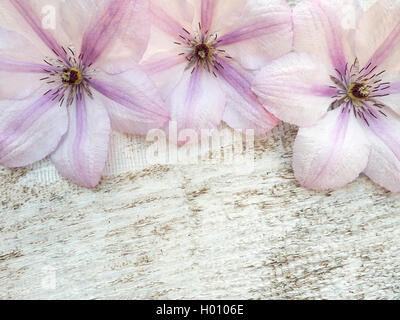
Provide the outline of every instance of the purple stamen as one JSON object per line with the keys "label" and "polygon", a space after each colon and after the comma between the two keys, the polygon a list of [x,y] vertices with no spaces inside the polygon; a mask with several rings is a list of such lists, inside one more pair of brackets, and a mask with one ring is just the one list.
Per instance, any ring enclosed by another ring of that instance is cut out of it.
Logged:
{"label": "purple stamen", "polygon": [[[378,73],[373,73],[379,66],[373,66],[371,62],[359,71],[359,63],[357,59],[355,59],[354,63],[349,67],[347,63],[343,73],[336,69],[335,70],[339,77],[339,79],[331,75],[331,79],[334,84],[331,88],[337,88],[336,94],[331,98],[336,100],[331,104],[332,108],[342,107],[343,111],[349,109],[349,110],[353,109],[355,117],[362,119],[369,127],[368,117],[378,118],[378,113],[375,112],[374,108],[379,109],[385,107],[385,105],[375,100],[377,98],[387,96],[389,95],[388,91],[391,87],[389,82],[383,82],[380,78],[385,72],[385,70],[381,71]],[[375,110],[385,116],[387,115],[380,110]]]}

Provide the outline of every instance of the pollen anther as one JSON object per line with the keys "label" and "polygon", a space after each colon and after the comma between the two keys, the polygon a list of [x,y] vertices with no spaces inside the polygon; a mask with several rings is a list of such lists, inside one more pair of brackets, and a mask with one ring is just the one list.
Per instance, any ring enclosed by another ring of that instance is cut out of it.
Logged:
{"label": "pollen anther", "polygon": [[56,54],[58,58],[54,59],[47,57],[43,61],[52,68],[45,67],[43,71],[46,72],[46,77],[39,80],[46,81],[47,84],[53,84],[57,86],[53,94],[54,96],[53,100],[58,99],[61,106],[64,102],[68,107],[76,100],[81,99],[85,92],[91,99],[93,97],[88,83],[95,71],[95,70],[91,68],[91,64],[85,66],[82,61],[82,54],[77,58],[72,47],[67,47],[68,51],[62,46],[63,52],[69,56],[64,60]]}
{"label": "pollen anther", "polygon": [[232,59],[232,57],[226,54],[225,50],[219,48],[220,42],[216,33],[210,34],[208,30],[204,30],[201,24],[199,22],[198,28],[199,28],[198,32],[190,32],[183,28],[179,36],[184,41],[173,43],[181,46],[184,51],[178,54],[184,56],[188,62],[186,70],[191,69],[192,74],[198,67],[206,70],[210,73],[217,77],[217,73],[223,68],[217,59],[225,58]]}
{"label": "pollen anther", "polygon": [[197,44],[194,49],[195,53],[199,59],[204,59],[208,58],[209,54],[211,50],[211,49],[208,45],[204,43],[199,43],[201,44]]}
{"label": "pollen anther", "polygon": [[76,68],[66,68],[68,69],[64,69],[62,74],[61,76],[64,83],[72,84],[75,85],[79,85],[82,81],[83,78],[82,71]]}
{"label": "pollen anther", "polygon": [[364,100],[368,98],[370,94],[370,88],[364,83],[359,83],[355,82],[357,83],[353,83],[348,90],[348,94],[349,96],[352,100]]}
{"label": "pollen anther", "polygon": [[357,58],[354,62],[350,67],[350,69],[348,63],[342,72],[336,69],[337,76],[332,76],[330,77],[334,85],[329,87],[337,89],[336,93],[332,98],[336,99],[331,104],[330,108],[333,109],[341,107],[343,112],[346,111],[350,112],[352,109],[355,116],[363,120],[369,126],[368,118],[375,118],[379,116],[379,113],[385,115],[385,113],[381,110],[385,105],[380,103],[378,99],[391,93],[387,91],[390,87],[390,82],[382,82],[382,76],[386,71],[375,72],[378,67],[370,63],[365,67],[361,69]]}

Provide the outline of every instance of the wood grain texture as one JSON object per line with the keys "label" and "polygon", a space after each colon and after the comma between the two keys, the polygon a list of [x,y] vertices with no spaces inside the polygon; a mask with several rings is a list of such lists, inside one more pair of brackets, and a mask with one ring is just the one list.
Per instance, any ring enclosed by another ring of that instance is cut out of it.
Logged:
{"label": "wood grain texture", "polygon": [[[256,141],[255,169],[244,174],[228,165],[193,165],[147,166],[141,162],[144,142],[139,139],[115,134],[105,178],[95,190],[86,190],[59,178],[48,160],[24,170],[0,168],[0,299],[163,299],[339,299],[400,299],[400,195],[387,192],[363,176],[347,187],[333,192],[311,192],[298,186],[291,168],[292,146],[296,132],[295,128],[282,124],[270,134]],[[48,286],[45,281],[49,275],[55,277],[55,286]]]}
{"label": "wood grain texture", "polygon": [[[400,299],[400,256],[399,251],[400,195],[388,193],[363,177],[342,190],[322,193],[308,191],[298,186],[291,169],[292,143],[297,129],[282,124],[272,134],[256,141],[256,159],[254,172],[244,175],[232,171],[229,166],[208,165],[192,166],[155,166],[104,179],[96,190],[86,190],[62,180],[46,185],[25,185],[20,183],[30,170],[0,170],[1,205],[0,228],[0,298],[115,299],[199,299],[203,298],[290,299],[344,298],[355,299],[374,298],[385,299]],[[56,288],[48,288],[42,284],[48,266],[55,269]]]}

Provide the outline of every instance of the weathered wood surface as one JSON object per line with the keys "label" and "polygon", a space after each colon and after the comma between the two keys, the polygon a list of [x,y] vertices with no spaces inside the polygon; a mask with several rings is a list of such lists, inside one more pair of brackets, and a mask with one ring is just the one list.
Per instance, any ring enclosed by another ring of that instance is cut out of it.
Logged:
{"label": "weathered wood surface", "polygon": [[257,141],[255,171],[243,173],[226,165],[148,166],[143,161],[143,148],[141,139],[115,134],[106,176],[96,190],[86,190],[59,178],[48,160],[27,169],[0,169],[0,299],[36,298],[76,299],[162,299],[240,298],[245,299],[334,299],[338,298],[361,299],[400,299],[400,195],[388,193],[363,176],[346,188],[333,192],[312,192],[299,187],[293,176],[291,165],[292,145],[297,129],[282,125],[271,134]]}
{"label": "weathered wood surface", "polygon": [[[308,191],[298,186],[293,177],[291,166],[292,144],[296,129],[281,124],[272,134],[256,142],[256,159],[254,172],[243,175],[232,171],[229,166],[208,165],[192,166],[155,166],[106,177],[96,190],[86,190],[63,180],[53,179],[37,184],[30,174],[39,169],[0,169],[0,298],[44,298],[135,299],[184,298],[189,299],[212,298],[249,298],[253,299],[290,298],[354,298],[400,298],[400,233],[400,195],[387,193],[363,176],[343,190],[321,193]],[[49,274],[55,277],[55,286],[46,282]]]}

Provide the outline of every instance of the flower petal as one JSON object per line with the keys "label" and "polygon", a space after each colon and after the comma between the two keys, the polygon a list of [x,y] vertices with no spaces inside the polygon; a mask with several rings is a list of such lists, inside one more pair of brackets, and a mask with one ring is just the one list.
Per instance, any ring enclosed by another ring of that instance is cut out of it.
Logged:
{"label": "flower petal", "polygon": [[135,7],[135,2],[128,0],[115,0],[111,1],[106,1],[105,4],[93,20],[84,33],[81,51],[83,65],[90,65],[97,61],[100,57],[107,49],[112,48],[111,44],[117,39],[122,27],[126,23],[127,19],[132,17],[132,11]]}
{"label": "flower petal", "polygon": [[[49,4],[42,1],[22,0],[8,0],[5,5],[8,14],[15,16],[15,11],[19,13],[19,14],[30,28],[43,43],[52,51],[59,57],[65,61],[67,61],[67,55],[55,37],[55,33],[50,30],[50,28],[43,28],[43,21],[40,16],[41,12],[46,4]],[[14,19],[14,24],[20,23],[21,19],[16,17]],[[14,10],[11,9],[7,4],[11,4]]]}
{"label": "flower petal", "polygon": [[382,94],[382,96],[377,98],[377,101],[384,104],[389,107],[399,115],[400,115],[400,73],[398,74],[394,74],[392,73],[385,77],[385,81],[387,81],[391,84],[387,85],[390,87]]}
{"label": "flower petal", "polygon": [[[321,59],[326,66],[332,66],[331,70],[337,69],[342,72],[345,68],[347,61],[346,56],[348,56],[346,49],[346,33],[344,32],[342,23],[346,17],[344,12],[342,12],[343,8],[347,8],[349,13],[357,10],[351,6],[351,2],[347,3],[346,7],[341,6],[341,2],[336,1],[304,0],[299,3],[294,9],[293,13],[294,25],[294,46],[296,51],[312,53]],[[352,57],[348,60],[354,60]]]}
{"label": "flower petal", "polygon": [[200,6],[201,4],[201,25],[204,30],[210,30],[211,24],[212,26],[214,12],[215,8],[215,4],[216,0],[202,0]]}
{"label": "flower petal", "polygon": [[337,90],[329,87],[330,81],[326,68],[314,58],[307,54],[291,53],[270,63],[257,74],[252,85],[252,89],[256,94],[263,105],[271,112],[281,120],[300,126],[309,126],[315,124],[326,112],[330,104],[335,100],[331,98]]}
{"label": "flower petal", "polygon": [[106,161],[108,152],[110,129],[110,125],[107,111],[97,99],[93,99],[83,96],[83,99],[79,99],[75,104],[69,107],[69,127],[67,132],[56,151],[51,155],[51,159],[62,176],[66,177],[73,182],[88,188],[93,188],[99,183]]}
{"label": "flower petal", "polygon": [[44,158],[50,154],[57,146],[67,129],[68,121],[67,113],[65,108],[57,106],[56,101],[52,101],[52,91],[45,95],[37,92],[24,100],[0,100],[0,109],[2,112],[0,119],[0,164],[9,167],[17,167],[31,164]]}
{"label": "flower petal", "polygon": [[42,84],[39,79],[44,76],[37,73],[14,72],[2,71],[0,65],[0,99],[3,100],[3,99],[18,100],[26,98],[41,88]]}
{"label": "flower petal", "polygon": [[366,129],[371,143],[371,152],[369,158],[368,164],[364,172],[369,177],[376,183],[393,192],[400,192],[400,117],[392,112],[388,109],[383,110],[387,116],[386,117],[379,115],[377,119],[371,116],[368,119],[369,125]]}
{"label": "flower petal", "polygon": [[155,85],[144,72],[137,67],[133,62],[115,61],[103,65],[96,75],[94,79],[90,80],[90,85],[96,90],[103,95],[100,99],[102,100],[108,112],[111,119],[111,124],[114,129],[124,132],[134,134],[145,134],[151,129],[160,127],[169,120],[169,115],[164,103]]}
{"label": "flower petal", "polygon": [[178,130],[189,129],[193,129],[199,132],[203,129],[212,129],[218,126],[221,122],[226,102],[225,95],[221,89],[218,81],[214,76],[200,68],[196,68],[192,73],[189,71],[184,72],[182,79],[167,99],[167,105],[170,109],[172,121],[177,121]]}
{"label": "flower petal", "polygon": [[315,126],[308,128],[301,128],[296,139],[294,147],[293,166],[296,179],[304,186],[310,189],[323,190],[340,188],[356,179],[362,171],[366,168],[369,154],[369,143],[363,130],[358,121],[347,108],[343,113],[341,107],[330,112],[320,121]]}
{"label": "flower petal", "polygon": [[245,7],[249,0],[234,0],[230,1],[222,0],[191,0],[196,4],[196,8],[201,15],[200,19],[201,23],[203,29],[208,30],[219,33],[223,30],[229,25],[231,27],[229,30],[240,22],[242,17],[243,11]]}
{"label": "flower petal", "polygon": [[400,69],[400,23],[399,19],[400,13],[400,2],[393,0],[380,0],[375,3],[363,16],[360,21],[359,27],[356,34],[356,52],[361,62],[365,64],[371,61],[374,65],[378,65],[383,69],[394,71]]}
{"label": "flower petal", "polygon": [[43,78],[44,71],[50,67],[36,62],[42,60],[45,55],[40,55],[40,49],[23,36],[15,32],[0,28],[0,99],[21,99],[25,98],[40,88],[42,84],[38,79]]}
{"label": "flower petal", "polygon": [[0,59],[5,59],[19,61],[32,62],[41,63],[48,52],[47,50],[42,50],[43,48],[36,43],[35,44],[24,35],[13,30],[6,29],[0,27]]}
{"label": "flower petal", "polygon": [[121,50],[121,47],[130,47],[129,57],[134,59],[137,63],[141,60],[147,48],[150,36],[151,24],[151,19],[150,4],[148,0],[136,0],[133,6],[126,16],[125,22],[122,26],[121,35],[119,36],[120,40],[110,53],[110,56],[117,56],[117,50]]}
{"label": "flower petal", "polygon": [[166,34],[175,39],[180,40],[179,35],[183,32],[182,28],[185,27],[186,28],[190,27],[193,21],[194,15],[194,9],[190,1],[186,0],[171,0],[167,1],[161,0],[151,0],[151,7],[152,19],[153,23],[157,28],[161,30]]}
{"label": "flower petal", "polygon": [[[75,8],[62,8],[62,12],[65,16],[65,21],[64,26],[67,30],[72,29],[76,35],[74,38],[82,38],[82,29],[93,34],[99,26],[105,19],[109,18],[113,20],[112,24],[107,26],[107,31],[102,35],[109,39],[104,41],[104,49],[100,49],[106,51],[101,54],[97,63],[102,65],[103,59],[107,60],[110,57],[130,58],[138,62],[141,60],[149,42],[151,22],[150,7],[148,0],[138,0],[132,1],[127,5],[124,3],[119,5],[123,6],[124,12],[120,12],[115,18],[105,16],[110,8],[110,0],[97,0],[92,2],[88,1],[79,2],[73,0],[70,6]],[[73,16],[79,11],[82,11],[77,17],[81,16],[85,22],[77,23],[78,27],[73,25],[77,18]],[[66,12],[71,12],[67,16]],[[89,25],[88,20],[92,22]]]}
{"label": "flower petal", "polygon": [[226,81],[221,85],[226,94],[227,104],[223,119],[229,126],[235,129],[253,129],[256,135],[260,135],[269,131],[279,123],[279,120],[265,109],[258,100],[256,95],[251,91],[250,84],[250,77],[244,70],[240,70],[238,65],[234,65],[223,59],[217,59],[220,66],[217,73],[217,75]]}
{"label": "flower petal", "polygon": [[168,97],[170,93],[177,85],[182,78],[184,72],[187,64],[187,59],[183,56],[175,55],[171,56],[169,52],[161,52],[155,55],[151,58],[143,62],[141,66],[143,70],[147,73],[156,84],[159,90],[161,95],[164,100]]}
{"label": "flower petal", "polygon": [[81,45],[84,31],[88,28],[95,18],[105,0],[94,0],[76,1],[72,0],[65,1],[55,0],[51,0],[51,5],[55,7],[58,17],[56,20],[57,25],[55,30],[64,31],[69,40],[73,42],[72,44],[77,48]]}
{"label": "flower petal", "polygon": [[[83,33],[87,28],[103,3],[110,0],[87,0],[83,1],[69,0],[21,0],[20,2],[30,8],[32,13],[40,18],[40,24],[45,33],[49,33],[58,40],[61,45],[73,45],[78,48],[81,43]],[[15,0],[4,0],[0,6],[6,11],[8,18],[4,25],[8,28],[15,30],[22,31],[32,36],[34,30],[22,22],[22,17],[15,8],[12,8],[12,2]],[[30,39],[38,40],[35,37],[29,36]]]}
{"label": "flower petal", "polygon": [[[248,0],[242,11],[240,22],[223,30],[220,34],[219,41],[219,45],[231,56],[241,63],[245,67],[251,69],[258,69],[263,66],[267,62],[289,52],[292,48],[292,19],[291,10],[286,1],[280,0],[261,1]],[[236,6],[232,6],[234,10]]]}

